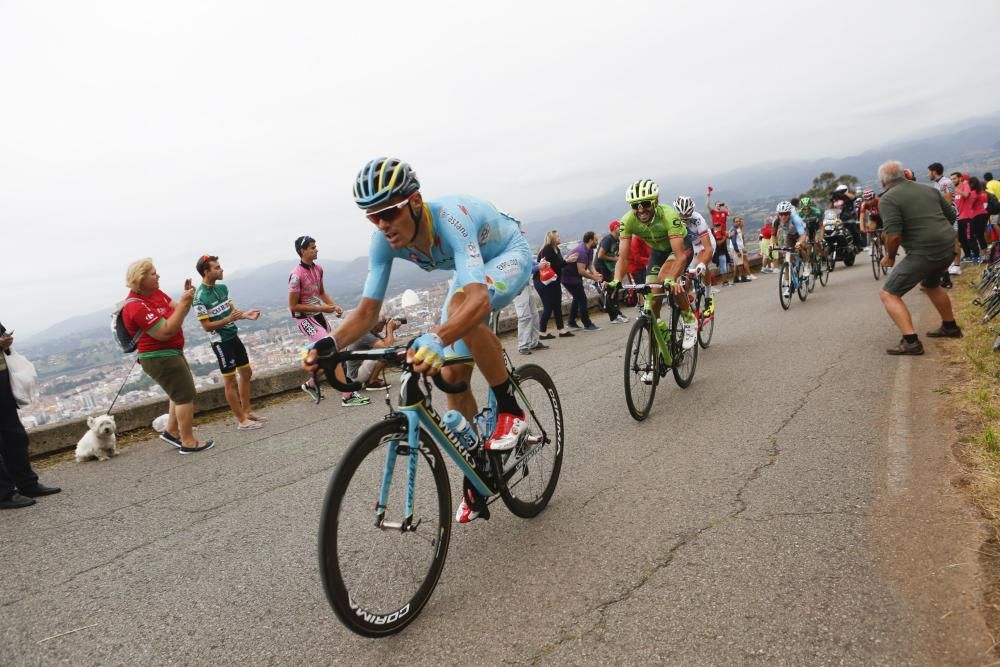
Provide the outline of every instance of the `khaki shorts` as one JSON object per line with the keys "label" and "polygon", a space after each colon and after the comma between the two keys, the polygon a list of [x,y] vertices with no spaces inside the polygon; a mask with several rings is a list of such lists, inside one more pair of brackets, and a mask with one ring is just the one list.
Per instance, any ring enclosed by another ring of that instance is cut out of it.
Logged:
{"label": "khaki shorts", "polygon": [[918,284],[927,289],[939,288],[942,275],[952,263],[952,258],[933,260],[918,255],[906,255],[902,260],[896,263],[883,285],[882,289],[890,294],[901,297]]}
{"label": "khaki shorts", "polygon": [[189,365],[183,355],[173,355],[173,356],[139,359],[140,365],[145,373],[155,381],[164,391],[172,402],[176,405],[191,403],[195,400],[196,392],[193,377]]}

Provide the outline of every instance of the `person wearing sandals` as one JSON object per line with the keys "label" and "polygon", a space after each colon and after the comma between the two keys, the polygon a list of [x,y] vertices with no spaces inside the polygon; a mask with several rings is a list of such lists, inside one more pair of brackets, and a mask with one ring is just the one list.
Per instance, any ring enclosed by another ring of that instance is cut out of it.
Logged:
{"label": "person wearing sandals", "polygon": [[[539,325],[540,339],[545,340],[555,339],[555,335],[546,332],[549,318],[554,316],[557,334],[561,337],[571,337],[575,335],[563,326],[562,303],[562,288],[560,278],[562,270],[567,264],[559,249],[560,237],[556,230],[552,230],[546,233],[544,244],[540,250],[536,258],[539,263],[539,271],[533,272],[533,284],[543,303],[543,307]],[[544,271],[546,277],[542,277]]]}
{"label": "person wearing sandals", "polygon": [[250,386],[252,370],[246,349],[239,336],[236,322],[241,319],[254,320],[259,318],[261,311],[254,309],[244,311],[236,308],[229,294],[227,286],[221,283],[224,271],[219,262],[217,256],[203,255],[196,264],[196,269],[203,280],[196,290],[193,302],[196,317],[210,337],[212,349],[216,356],[223,379],[225,397],[238,422],[237,430],[253,430],[261,428],[263,424],[250,407],[251,393]]}
{"label": "person wearing sandals", "polygon": [[122,312],[123,324],[131,337],[142,331],[137,343],[138,362],[144,371],[162,388],[169,398],[169,416],[167,428],[159,437],[179,449],[181,454],[199,453],[214,446],[213,440],[201,441],[194,438],[192,425],[196,392],[192,373],[183,354],[184,338],[182,330],[183,319],[191,308],[195,290],[190,279],[185,280],[183,293],[176,302],[159,289],[159,276],[150,257],[131,262],[127,270],[126,283],[130,290]]}

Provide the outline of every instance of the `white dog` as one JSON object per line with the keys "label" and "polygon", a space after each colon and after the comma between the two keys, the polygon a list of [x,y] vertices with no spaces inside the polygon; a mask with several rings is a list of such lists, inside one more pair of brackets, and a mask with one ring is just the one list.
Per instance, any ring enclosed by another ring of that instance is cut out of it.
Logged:
{"label": "white dog", "polygon": [[116,426],[114,417],[107,415],[103,415],[96,417],[88,417],[87,422],[89,429],[79,441],[75,451],[76,462],[82,462],[95,457],[100,461],[107,461],[111,457],[118,455],[119,451],[116,445]]}

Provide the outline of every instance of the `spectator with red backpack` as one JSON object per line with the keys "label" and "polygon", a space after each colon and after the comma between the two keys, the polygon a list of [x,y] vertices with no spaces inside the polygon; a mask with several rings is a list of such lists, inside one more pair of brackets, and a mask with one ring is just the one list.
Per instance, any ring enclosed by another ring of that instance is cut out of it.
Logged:
{"label": "spectator with red backpack", "polygon": [[192,306],[195,290],[190,279],[185,280],[184,291],[176,302],[159,289],[159,276],[150,258],[144,258],[129,265],[125,279],[130,291],[121,312],[121,319],[127,332],[137,343],[138,361],[144,372],[162,388],[169,398],[169,418],[167,428],[159,437],[177,448],[182,455],[205,451],[214,445],[213,440],[201,441],[195,439],[192,426],[196,391],[192,374],[183,353],[184,339],[182,328],[183,320]]}

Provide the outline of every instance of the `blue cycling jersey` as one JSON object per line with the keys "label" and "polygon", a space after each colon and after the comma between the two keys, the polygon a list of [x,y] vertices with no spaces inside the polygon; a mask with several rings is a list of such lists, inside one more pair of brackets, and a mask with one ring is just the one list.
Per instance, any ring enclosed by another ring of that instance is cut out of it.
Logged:
{"label": "blue cycling jersey", "polygon": [[[801,236],[805,235],[805,226],[802,219],[796,211],[792,209],[790,217],[791,224],[793,225],[797,233]],[[781,223],[780,218],[776,220],[775,227],[782,226],[786,232],[789,230],[789,223]]]}
{"label": "blue cycling jersey", "polygon": [[[465,195],[452,195],[424,201],[424,218],[422,223],[428,225],[431,239],[430,257],[413,247],[405,247],[394,251],[381,232],[377,231],[372,236],[369,255],[369,273],[362,296],[380,301],[384,299],[390,275],[392,261],[398,257],[415,263],[426,271],[439,270],[454,270],[453,290],[473,283],[488,284],[485,265],[513,246],[527,246],[517,221],[485,200]],[[530,251],[526,256],[525,263],[530,265]]]}

